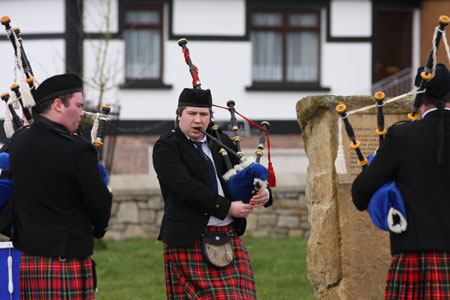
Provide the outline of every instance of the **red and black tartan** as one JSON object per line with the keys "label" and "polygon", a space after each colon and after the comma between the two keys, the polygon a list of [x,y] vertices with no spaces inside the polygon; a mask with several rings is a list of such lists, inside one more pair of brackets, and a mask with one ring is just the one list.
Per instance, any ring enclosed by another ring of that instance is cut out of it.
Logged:
{"label": "red and black tartan", "polygon": [[202,254],[202,240],[200,239],[190,246],[171,246],[165,243],[164,248],[165,271],[167,299],[172,300],[184,300],[188,299],[207,300],[256,299],[256,293],[253,275],[249,259],[248,254],[242,242],[233,229],[232,225],[220,227],[211,226],[207,227],[207,231],[220,231],[227,232],[231,231],[230,236],[233,247],[234,259],[232,263],[228,266],[223,268],[217,268],[213,267],[207,263]]}
{"label": "red and black tartan", "polygon": [[442,251],[414,251],[394,255],[387,277],[385,295],[385,300],[395,300],[399,299],[420,300],[430,299],[437,300],[450,299],[450,254]]}
{"label": "red and black tartan", "polygon": [[22,253],[20,269],[20,300],[94,300],[94,284],[92,266],[92,262],[90,257],[76,258],[69,258],[62,262],[59,258],[48,257],[32,256]]}

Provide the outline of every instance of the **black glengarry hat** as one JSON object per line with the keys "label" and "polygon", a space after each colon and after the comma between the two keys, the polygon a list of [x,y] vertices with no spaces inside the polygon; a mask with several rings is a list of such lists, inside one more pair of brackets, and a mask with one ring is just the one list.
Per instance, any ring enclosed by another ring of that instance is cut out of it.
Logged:
{"label": "black glengarry hat", "polygon": [[83,91],[83,83],[80,77],[74,74],[62,74],[53,76],[45,80],[41,83],[37,89],[32,91],[32,94],[36,104],[36,108],[42,105],[42,104],[59,96]]}
{"label": "black glengarry hat", "polygon": [[211,108],[212,106],[212,100],[211,93],[209,89],[206,90],[189,88],[185,88],[180,95],[179,98],[178,106],[202,107],[206,107]]}
{"label": "black glengarry hat", "polygon": [[[436,65],[435,76],[428,81],[426,85],[426,89],[425,94],[430,101],[434,104],[443,100],[444,97],[450,93],[450,72],[444,64],[440,63]],[[420,86],[421,78],[420,74],[424,71],[424,67],[419,67],[415,79],[415,86]]]}

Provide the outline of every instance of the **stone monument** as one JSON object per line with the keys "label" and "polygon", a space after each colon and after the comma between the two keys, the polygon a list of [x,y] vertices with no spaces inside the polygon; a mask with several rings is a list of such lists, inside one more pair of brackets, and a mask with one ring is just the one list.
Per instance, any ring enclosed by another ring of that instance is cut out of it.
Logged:
{"label": "stone monument", "polygon": [[[389,233],[380,229],[373,225],[367,212],[360,212],[355,208],[351,199],[351,185],[354,178],[361,170],[357,163],[355,151],[350,148],[350,141],[343,130],[343,144],[348,174],[337,174],[334,166],[338,145],[338,122],[339,116],[335,109],[340,102],[346,104],[348,111],[375,104],[374,96],[327,96],[309,96],[302,99],[297,103],[297,116],[302,132],[306,154],[309,160],[305,193],[308,211],[308,220],[310,224],[310,236],[307,248],[307,265],[308,277],[314,287],[316,299],[371,300],[384,299],[385,278],[391,261],[389,238]],[[360,149],[366,157],[378,147],[378,136],[375,131],[377,126],[377,109],[373,108],[367,111],[349,116],[349,120],[354,129],[356,137],[361,143]],[[399,120],[406,120],[412,106],[412,99],[404,99],[384,105],[386,128]]]}

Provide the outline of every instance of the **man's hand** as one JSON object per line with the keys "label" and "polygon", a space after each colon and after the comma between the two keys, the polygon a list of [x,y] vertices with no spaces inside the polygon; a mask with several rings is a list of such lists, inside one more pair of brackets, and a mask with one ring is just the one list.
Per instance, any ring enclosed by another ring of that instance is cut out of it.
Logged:
{"label": "man's hand", "polygon": [[253,208],[263,206],[269,201],[270,196],[269,191],[265,188],[261,188],[250,200],[250,206],[251,204]]}
{"label": "man's hand", "polygon": [[230,208],[229,213],[231,216],[239,218],[246,218],[251,212],[253,208],[254,207],[250,204],[246,204],[241,201],[233,201]]}

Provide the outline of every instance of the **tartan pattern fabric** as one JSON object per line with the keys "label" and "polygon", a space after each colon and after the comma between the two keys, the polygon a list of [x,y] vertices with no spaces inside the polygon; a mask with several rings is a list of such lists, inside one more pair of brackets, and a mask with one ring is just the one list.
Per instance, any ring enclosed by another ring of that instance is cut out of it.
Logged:
{"label": "tartan pattern fabric", "polygon": [[429,299],[438,300],[450,299],[450,254],[442,251],[413,251],[394,255],[392,261],[387,277],[386,281],[385,300],[396,300],[400,299],[417,300],[425,300]]}
{"label": "tartan pattern fabric", "polygon": [[189,246],[172,246],[164,243],[164,254],[167,300],[184,300],[188,299],[203,300],[232,300],[230,299],[249,300],[256,299],[256,293],[253,275],[249,259],[248,254],[242,242],[235,232],[232,225],[222,226],[223,227],[208,226],[206,231],[220,231],[229,232],[233,248],[234,260],[229,266],[222,268],[216,268],[208,264],[202,254],[202,239],[198,240]]}
{"label": "tartan pattern fabric", "polygon": [[69,258],[65,261],[60,261],[59,258],[34,256],[23,253],[21,258],[20,275],[20,300],[94,300],[94,286],[92,264],[90,257],[76,258]]}

